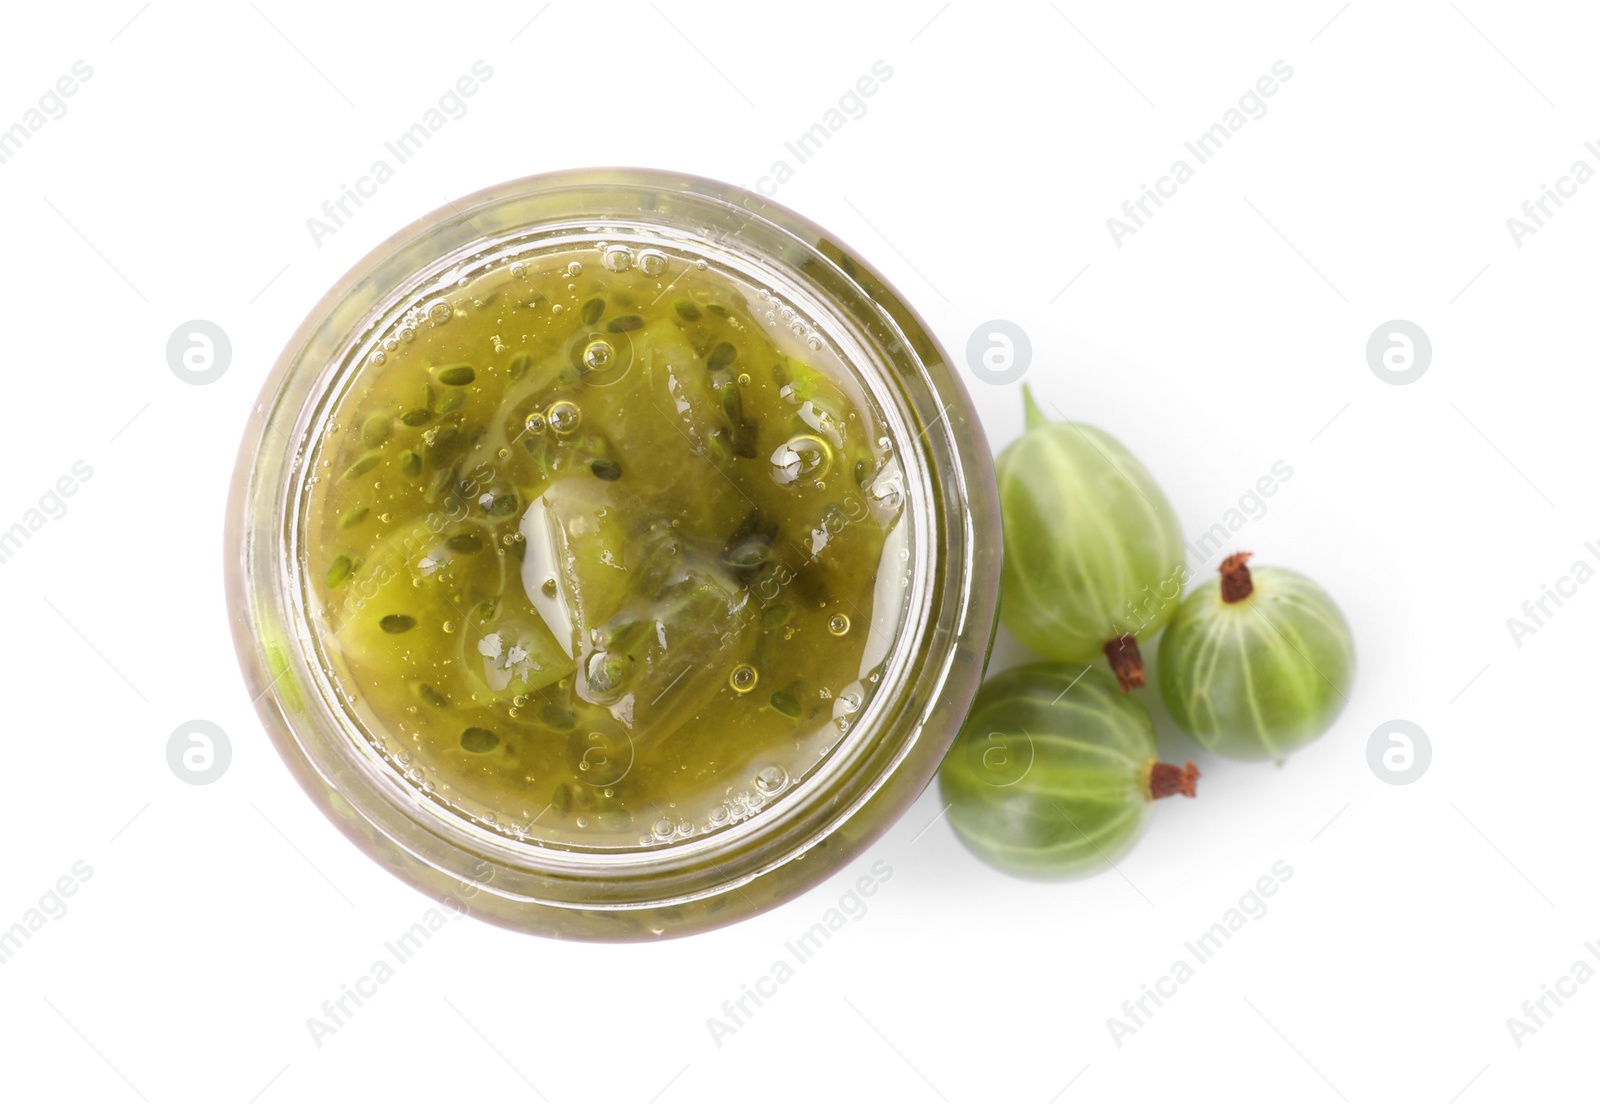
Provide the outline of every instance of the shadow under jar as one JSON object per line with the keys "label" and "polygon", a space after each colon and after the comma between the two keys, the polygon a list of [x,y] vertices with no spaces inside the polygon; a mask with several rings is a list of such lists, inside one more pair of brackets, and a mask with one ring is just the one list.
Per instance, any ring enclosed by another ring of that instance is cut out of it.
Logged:
{"label": "shadow under jar", "polygon": [[990,453],[963,388],[922,324],[887,283],[816,226],[761,197],[708,180],[645,170],[589,170],[530,177],[469,196],[408,226],[360,262],[314,309],[272,370],[243,439],[228,510],[227,583],[238,657],[269,736],[308,794],[362,850],[417,888],[470,915],[534,933],[591,940],[677,936],[732,922],[792,897],[845,865],[905,811],[929,781],[975,696],[994,633],[1001,557],[999,515]]}

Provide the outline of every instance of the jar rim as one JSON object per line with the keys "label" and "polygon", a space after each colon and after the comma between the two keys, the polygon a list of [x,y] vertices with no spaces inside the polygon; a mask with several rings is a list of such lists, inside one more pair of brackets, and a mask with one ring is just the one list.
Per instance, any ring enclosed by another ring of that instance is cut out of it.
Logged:
{"label": "jar rim", "polygon": [[[761,196],[710,179],[655,170],[591,169],[541,174],[495,185],[437,209],[396,232],[353,266],[311,310],[269,373],[242,440],[230,498],[225,549],[235,645],[255,704],[278,751],[308,793],[358,846],[419,889],[492,921],[533,932],[592,938],[675,935],[729,922],[789,898],[834,871],[891,824],[929,783],[975,695],[993,637],[999,590],[999,512],[992,461],[964,388],[925,325],[885,280],[820,227]],[[303,617],[293,531],[303,433],[332,379],[384,311],[457,258],[559,219],[606,227],[618,221],[719,235],[799,278],[833,311],[818,327],[854,326],[871,343],[902,406],[903,427],[927,477],[923,488],[906,492],[907,511],[919,496],[928,555],[912,565],[927,602],[896,638],[914,642],[924,664],[884,679],[869,702],[882,701],[879,718],[851,728],[861,750],[835,765],[832,753],[818,769],[832,796],[816,791],[784,819],[754,817],[737,836],[724,831],[672,846],[551,856],[426,801],[366,744],[328,735],[335,705]],[[827,863],[796,864],[822,852]]]}

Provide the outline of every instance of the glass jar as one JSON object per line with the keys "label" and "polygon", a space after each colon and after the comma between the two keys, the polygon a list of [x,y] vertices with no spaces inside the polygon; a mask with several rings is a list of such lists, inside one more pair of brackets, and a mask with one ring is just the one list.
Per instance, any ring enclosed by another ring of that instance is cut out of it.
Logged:
{"label": "glass jar", "polygon": [[[502,184],[449,204],[399,232],[358,263],[320,302],[293,336],[267,379],[243,436],[227,515],[226,576],[236,647],[251,696],[279,753],[314,802],[369,856],[423,892],[478,918],[543,935],[607,941],[676,936],[730,923],[790,898],[843,867],[905,812],[930,780],[978,689],[994,633],[1001,562],[1001,528],[991,455],[969,399],[938,343],[887,282],[819,227],[762,197],[713,181],[656,171],[618,169],[560,172]],[[307,507],[337,402],[363,368],[382,361],[380,338],[469,278],[565,244],[696,259],[742,280],[807,324],[810,340],[836,350],[875,409],[899,463],[905,587],[871,695],[825,755],[750,816],[686,838],[589,849],[468,806],[449,804],[361,717],[307,572]]]}

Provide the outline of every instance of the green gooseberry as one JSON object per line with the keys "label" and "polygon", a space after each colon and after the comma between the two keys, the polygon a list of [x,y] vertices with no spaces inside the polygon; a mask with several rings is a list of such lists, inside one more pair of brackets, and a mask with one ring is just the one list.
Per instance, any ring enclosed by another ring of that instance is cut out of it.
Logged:
{"label": "green gooseberry", "polygon": [[1338,607],[1323,589],[1299,573],[1276,567],[1247,568],[1250,553],[1237,553],[1222,561],[1220,581],[1200,586],[1185,599],[1162,640],[1159,653],[1159,681],[1162,698],[1178,726],[1207,749],[1231,758],[1255,760],[1281,757],[1326,732],[1346,702],[1355,666],[1352,632]]}
{"label": "green gooseberry", "polygon": [[998,869],[1037,880],[1081,877],[1110,867],[1133,846],[1147,822],[1151,800],[1179,793],[1192,797],[1199,774],[1192,762],[1183,768],[1158,762],[1156,734],[1146,709],[1100,672],[1045,661],[1013,669],[989,680],[978,693],[971,713],[939,769],[940,791],[956,834],[974,854]]}
{"label": "green gooseberry", "polygon": [[1144,685],[1143,665],[1137,642],[1156,634],[1173,616],[1187,576],[1184,543],[1176,515],[1150,473],[1115,438],[1089,425],[1048,422],[1024,387],[1027,431],[1001,453],[996,463],[1004,531],[1002,621],[1028,648],[1050,659],[1088,665],[1105,656],[1124,691]]}

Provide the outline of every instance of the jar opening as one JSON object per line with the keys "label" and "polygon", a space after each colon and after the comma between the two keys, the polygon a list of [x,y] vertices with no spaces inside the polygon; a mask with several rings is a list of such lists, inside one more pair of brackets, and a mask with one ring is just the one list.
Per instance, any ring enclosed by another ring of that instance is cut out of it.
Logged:
{"label": "jar opening", "polygon": [[305,628],[353,739],[367,743],[395,777],[453,817],[530,848],[576,853],[659,851],[744,828],[825,789],[832,771],[856,751],[849,734],[878,724],[879,687],[910,663],[906,617],[918,604],[918,514],[905,501],[925,477],[885,383],[882,360],[783,267],[670,225],[556,226],[475,244],[467,259],[447,259],[395,289],[336,366],[308,432],[294,553]]}

